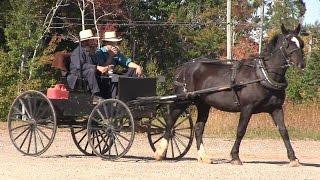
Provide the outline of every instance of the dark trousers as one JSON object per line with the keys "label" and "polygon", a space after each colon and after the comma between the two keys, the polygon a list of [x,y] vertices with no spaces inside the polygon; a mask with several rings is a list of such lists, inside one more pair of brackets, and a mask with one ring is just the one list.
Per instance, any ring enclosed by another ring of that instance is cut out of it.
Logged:
{"label": "dark trousers", "polygon": [[100,92],[100,90],[96,74],[96,69],[90,69],[83,71],[83,75],[88,82],[88,85],[90,90],[92,94],[96,94]]}

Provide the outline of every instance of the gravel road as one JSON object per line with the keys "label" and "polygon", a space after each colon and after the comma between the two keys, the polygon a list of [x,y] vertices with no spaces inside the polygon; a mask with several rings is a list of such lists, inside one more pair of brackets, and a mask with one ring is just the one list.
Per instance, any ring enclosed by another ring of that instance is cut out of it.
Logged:
{"label": "gravel road", "polygon": [[320,141],[292,141],[297,156],[302,164],[302,166],[294,168],[289,167],[285,148],[281,140],[258,139],[254,140],[244,140],[240,150],[240,156],[245,164],[241,166],[233,165],[229,164],[229,153],[233,144],[233,139],[217,139],[207,138],[204,140],[207,151],[210,157],[214,160],[214,164],[206,164],[198,163],[196,159],[196,148],[194,143],[190,151],[184,158],[179,161],[155,161],[152,157],[153,153],[148,143],[146,134],[137,134],[133,146],[125,157],[115,162],[106,161],[96,157],[83,156],[73,143],[71,138],[70,131],[66,129],[59,129],[54,142],[48,150],[48,151],[39,157],[28,157],[21,154],[14,148],[10,141],[5,123],[0,123],[0,179],[71,179],[86,179],[90,178],[101,179],[106,179],[108,178],[117,179],[195,179],[259,179],[320,179]]}

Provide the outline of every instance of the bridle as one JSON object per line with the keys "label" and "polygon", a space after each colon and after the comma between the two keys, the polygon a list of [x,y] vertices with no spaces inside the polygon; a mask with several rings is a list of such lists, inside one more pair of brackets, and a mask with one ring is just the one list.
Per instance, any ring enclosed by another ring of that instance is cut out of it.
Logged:
{"label": "bridle", "polygon": [[[281,68],[285,68],[289,67],[293,65],[293,63],[291,59],[291,55],[296,51],[300,50],[300,47],[295,48],[291,50],[288,53],[287,50],[289,46],[288,39],[292,36],[290,35],[286,35],[284,39],[285,39],[285,43],[282,44],[279,49],[280,50],[282,55],[286,61],[286,64],[282,65]],[[286,47],[285,49],[283,46],[284,44]]]}
{"label": "bridle", "polygon": [[285,60],[285,64],[284,64],[279,67],[266,67],[264,60],[265,61],[269,59],[264,58],[260,58],[256,59],[256,72],[259,78],[262,79],[260,83],[264,86],[271,89],[278,90],[282,90],[286,88],[288,83],[284,80],[283,82],[277,82],[272,79],[269,74],[271,69],[277,69],[282,68],[280,69],[285,69],[293,65],[293,61],[291,59],[291,55],[296,51],[300,50],[300,47],[295,48],[287,52],[289,45],[288,39],[292,36],[291,35],[287,35],[286,37],[285,35],[285,42],[281,45],[279,49],[277,49],[271,53],[271,57],[275,52],[281,51],[282,56]]}

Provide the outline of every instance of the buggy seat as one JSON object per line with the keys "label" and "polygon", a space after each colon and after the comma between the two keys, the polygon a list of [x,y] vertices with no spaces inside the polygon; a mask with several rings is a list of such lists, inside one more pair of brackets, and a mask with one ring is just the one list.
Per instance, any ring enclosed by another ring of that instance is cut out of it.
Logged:
{"label": "buggy seat", "polygon": [[[71,58],[70,58],[72,53],[68,52],[60,51],[61,52],[57,52],[53,55],[54,57],[52,63],[52,67],[53,67],[60,70],[61,74],[60,81],[62,83],[66,86],[68,90],[71,90],[68,85],[67,81],[67,77],[70,72],[70,66]],[[84,78],[78,78],[74,89],[72,90],[78,91],[85,92],[89,91],[88,84],[87,80]]]}
{"label": "buggy seat", "polygon": [[68,74],[70,70],[69,68],[70,66],[71,58],[70,60],[71,55],[72,54],[68,52],[64,52],[60,51],[62,52],[57,52],[54,54],[54,58],[52,63],[52,67],[59,69],[61,71],[61,75],[64,77],[66,77]]}

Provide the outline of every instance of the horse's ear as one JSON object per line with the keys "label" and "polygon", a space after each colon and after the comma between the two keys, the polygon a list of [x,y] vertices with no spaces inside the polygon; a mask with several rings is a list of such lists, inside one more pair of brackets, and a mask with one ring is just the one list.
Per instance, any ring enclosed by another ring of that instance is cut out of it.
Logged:
{"label": "horse's ear", "polygon": [[301,25],[300,22],[296,28],[293,33],[296,35],[298,35],[301,29]]}
{"label": "horse's ear", "polygon": [[289,33],[287,29],[285,27],[283,23],[282,22],[281,28],[282,34],[286,35],[287,34]]}

